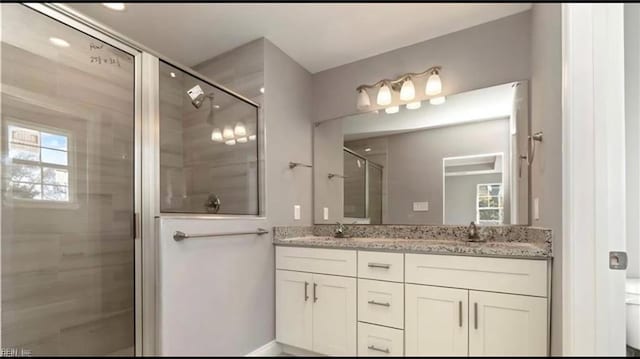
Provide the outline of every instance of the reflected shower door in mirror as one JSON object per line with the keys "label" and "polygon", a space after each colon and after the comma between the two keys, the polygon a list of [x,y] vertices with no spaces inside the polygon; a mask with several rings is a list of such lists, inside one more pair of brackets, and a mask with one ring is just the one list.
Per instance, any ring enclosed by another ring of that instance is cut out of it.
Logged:
{"label": "reflected shower door in mirror", "polygon": [[2,146],[1,337],[3,351],[14,349],[17,355],[52,356],[70,356],[133,355],[135,342],[134,291],[134,266],[135,256],[133,232],[134,190],[135,65],[134,56],[22,5],[5,3],[1,5],[1,59],[2,67],[1,120]]}
{"label": "reflected shower door in mirror", "polygon": [[[361,113],[319,123],[314,130],[314,169],[315,223],[405,224],[436,224],[467,225],[472,221],[482,225],[529,224],[529,170],[527,161],[529,150],[528,81],[519,81],[448,96],[444,102],[423,102],[419,108],[402,106],[399,112],[387,113],[383,110]],[[341,175],[331,177],[329,173]]]}
{"label": "reflected shower door in mirror", "polygon": [[208,213],[246,215],[257,215],[259,211],[259,164],[258,108],[247,102],[202,80],[180,70],[164,62],[160,62],[159,74],[160,110],[160,202],[161,213]]}

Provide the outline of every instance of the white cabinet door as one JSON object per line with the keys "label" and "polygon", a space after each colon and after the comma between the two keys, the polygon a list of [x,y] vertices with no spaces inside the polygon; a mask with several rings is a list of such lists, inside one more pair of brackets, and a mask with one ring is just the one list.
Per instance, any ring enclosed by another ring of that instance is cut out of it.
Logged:
{"label": "white cabinet door", "polygon": [[469,356],[544,356],[548,355],[547,334],[547,298],[484,292],[469,291],[469,319],[470,323],[469,336]]}
{"label": "white cabinet door", "polygon": [[405,338],[406,342],[405,350],[406,356],[468,356],[468,290],[405,284]]}
{"label": "white cabinet door", "polygon": [[313,303],[312,295],[313,275],[308,273],[304,273],[281,270],[276,270],[276,340],[281,343],[309,350],[312,350],[312,329],[313,317],[312,313]]}
{"label": "white cabinet door", "polygon": [[340,356],[356,356],[356,279],[343,277],[313,274],[312,298],[313,304],[313,351],[322,354]]}

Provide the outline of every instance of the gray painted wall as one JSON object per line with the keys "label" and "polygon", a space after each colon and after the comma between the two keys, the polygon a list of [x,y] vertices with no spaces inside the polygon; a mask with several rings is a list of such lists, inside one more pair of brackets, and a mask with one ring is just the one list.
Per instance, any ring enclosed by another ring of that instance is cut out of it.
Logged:
{"label": "gray painted wall", "polygon": [[[388,195],[388,223],[399,224],[443,224],[443,176],[442,172],[443,158],[502,152],[508,159],[509,139],[509,121],[502,119],[420,131],[388,137],[387,187]],[[424,202],[429,201],[429,212],[413,212],[413,202]],[[508,167],[504,173],[510,173]]]}
{"label": "gray painted wall", "polygon": [[640,277],[640,220],[640,189],[638,185],[640,181],[640,49],[640,29],[638,25],[640,21],[640,6],[636,4],[625,4],[624,8],[625,24],[624,32],[625,36],[625,84],[626,154],[626,187],[627,199],[626,203],[627,227],[627,250],[629,258],[629,265],[627,272],[627,277]]}
{"label": "gray painted wall", "polygon": [[[261,115],[266,136],[265,156],[266,212],[267,225],[308,225],[312,223],[312,171],[307,168],[288,169],[288,161],[308,163],[312,162],[311,75],[268,40],[260,39],[238,48],[195,67],[197,71],[227,87],[263,104]],[[241,246],[227,246],[222,250],[210,252],[208,258],[210,264],[225,263],[215,270],[226,273],[224,277],[215,278],[207,285],[216,288],[216,295],[239,298],[261,298],[250,305],[243,299],[227,305],[217,312],[214,331],[224,326],[226,333],[235,333],[235,340],[217,341],[216,354],[245,355],[275,338],[274,250],[269,234],[253,244],[251,251],[247,251]],[[301,221],[293,221],[293,207],[296,203],[301,205]],[[218,224],[222,227],[231,225],[234,219]],[[227,261],[227,257],[240,257],[242,261]],[[263,85],[265,89],[264,96],[259,91]],[[248,282],[246,278],[262,278]]]}
{"label": "gray painted wall", "polygon": [[447,176],[445,179],[445,224],[455,224],[468,223],[472,221],[476,221],[477,189],[477,184],[496,183],[502,183],[502,173],[495,173],[493,174],[485,174],[458,176]]}
{"label": "gray painted wall", "polygon": [[529,78],[530,70],[531,11],[511,16],[379,55],[317,73],[313,75],[313,117],[315,122],[356,113],[356,87],[362,84],[375,82],[383,78],[390,78],[404,73],[421,71],[433,65],[443,65],[441,76],[443,83],[443,94],[448,95]]}
{"label": "gray painted wall", "polygon": [[[532,198],[539,198],[540,219],[533,219],[532,225],[553,229],[553,248],[554,256],[552,286],[552,353],[560,356],[562,348],[562,198],[562,62],[561,33],[561,4],[534,4],[532,11],[532,34],[531,101],[531,132],[544,131],[544,142],[538,146],[531,170]],[[533,201],[529,202],[533,207]]]}

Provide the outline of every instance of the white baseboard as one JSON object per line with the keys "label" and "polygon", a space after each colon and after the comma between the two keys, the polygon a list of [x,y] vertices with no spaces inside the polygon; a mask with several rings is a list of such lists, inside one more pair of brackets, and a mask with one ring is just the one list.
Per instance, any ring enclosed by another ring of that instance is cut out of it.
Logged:
{"label": "white baseboard", "polygon": [[282,345],[274,340],[269,342],[249,353],[244,356],[251,357],[261,357],[276,356],[282,353],[283,351]]}
{"label": "white baseboard", "polygon": [[281,347],[282,353],[285,353],[293,356],[300,357],[311,357],[324,356],[317,353],[303,349],[302,349],[284,344],[279,344]]}

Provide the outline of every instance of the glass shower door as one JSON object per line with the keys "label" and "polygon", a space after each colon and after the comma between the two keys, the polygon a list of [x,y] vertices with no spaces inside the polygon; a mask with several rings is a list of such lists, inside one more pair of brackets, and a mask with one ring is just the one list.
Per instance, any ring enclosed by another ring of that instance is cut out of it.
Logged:
{"label": "glass shower door", "polygon": [[134,288],[134,236],[133,232],[134,192],[135,63],[134,56],[22,5],[2,3],[1,96],[2,191],[1,196],[1,345],[19,354],[46,355],[132,355],[135,341]]}

